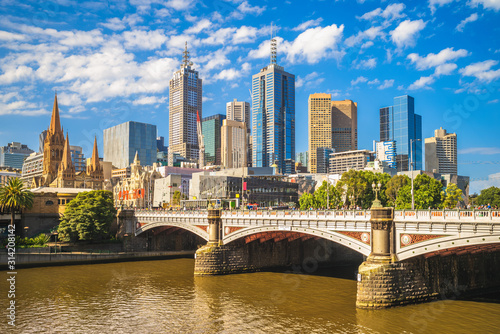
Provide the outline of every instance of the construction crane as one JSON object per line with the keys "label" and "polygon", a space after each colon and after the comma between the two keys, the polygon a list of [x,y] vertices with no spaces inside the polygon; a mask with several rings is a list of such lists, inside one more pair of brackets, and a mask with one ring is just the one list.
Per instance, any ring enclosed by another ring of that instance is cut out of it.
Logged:
{"label": "construction crane", "polygon": [[204,157],[205,159],[205,149],[203,137],[202,133],[202,129],[201,122],[199,117],[199,113],[197,110],[197,133],[198,137],[199,153],[199,168],[203,168],[205,164]]}

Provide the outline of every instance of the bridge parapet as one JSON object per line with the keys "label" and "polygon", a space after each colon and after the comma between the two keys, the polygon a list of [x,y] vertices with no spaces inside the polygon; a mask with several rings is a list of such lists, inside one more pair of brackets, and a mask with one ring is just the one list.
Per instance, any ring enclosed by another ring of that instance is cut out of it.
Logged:
{"label": "bridge parapet", "polygon": [[500,223],[500,210],[398,210],[394,212],[394,221],[398,222],[405,221],[418,221],[422,222],[435,221],[458,222],[465,221],[472,222],[495,222]]}

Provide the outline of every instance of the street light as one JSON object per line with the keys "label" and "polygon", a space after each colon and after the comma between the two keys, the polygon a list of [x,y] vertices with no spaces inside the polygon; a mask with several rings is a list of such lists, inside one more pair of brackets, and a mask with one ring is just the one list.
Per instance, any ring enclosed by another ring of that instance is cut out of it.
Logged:
{"label": "street light", "polygon": [[380,200],[378,198],[378,193],[381,189],[381,184],[379,181],[377,185],[373,182],[372,184],[372,188],[375,193],[376,197],[372,204],[372,207],[382,207]]}
{"label": "street light", "polygon": [[416,141],[421,141],[421,139],[410,139],[410,163],[411,181],[411,190],[412,204],[411,209],[414,210],[414,195],[413,168],[413,143]]}
{"label": "street light", "polygon": [[58,232],[54,232],[51,234],[55,236],[55,254],[57,254],[57,240]]}

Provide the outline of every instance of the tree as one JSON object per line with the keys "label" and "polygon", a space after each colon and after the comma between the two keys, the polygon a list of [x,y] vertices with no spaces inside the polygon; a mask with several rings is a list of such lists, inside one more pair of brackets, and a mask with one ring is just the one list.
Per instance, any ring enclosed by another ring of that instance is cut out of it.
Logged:
{"label": "tree", "polygon": [[400,190],[405,186],[411,182],[410,178],[408,176],[404,175],[395,175],[387,182],[385,191],[383,193],[386,195],[387,199],[387,205],[390,206],[395,206],[397,197],[398,197],[399,193]]}
{"label": "tree", "polygon": [[313,208],[320,208],[324,209],[328,208],[333,208],[337,207],[341,203],[340,196],[336,188],[330,184],[328,187],[328,195],[327,192],[327,185],[328,185],[327,181],[323,181],[322,185],[314,192],[314,201]]}
{"label": "tree", "polygon": [[462,200],[463,200],[462,195],[462,190],[458,188],[456,184],[452,183],[449,183],[447,187],[442,193],[442,197],[444,198],[443,207],[452,209],[456,207],[458,202]]}
{"label": "tree", "polygon": [[300,210],[308,210],[313,207],[315,207],[314,199],[314,195],[307,192],[304,192],[300,198],[299,200]]}
{"label": "tree", "polygon": [[381,190],[379,194],[379,198],[384,206],[387,202],[387,198],[384,192],[387,183],[390,179],[389,175],[385,173],[374,173],[371,171],[362,171],[350,170],[343,174],[340,180],[337,184],[337,190],[339,193],[339,197],[344,198],[344,203],[354,207],[359,205],[364,209],[370,209],[375,198],[375,194],[371,184],[381,184]]}
{"label": "tree", "polygon": [[[424,174],[417,176],[414,180],[414,187],[415,209],[419,209],[438,208],[442,206],[441,191],[443,186],[440,182]],[[411,209],[411,184],[407,184],[399,190],[397,199],[396,200],[396,209]]]}
{"label": "tree", "polygon": [[172,206],[180,205],[181,196],[181,192],[179,190],[175,190],[175,191],[172,197]]}
{"label": "tree", "polygon": [[481,190],[480,194],[474,202],[475,204],[480,205],[486,205],[490,204],[493,207],[500,207],[500,188],[493,186],[492,187],[485,189]]}
{"label": "tree", "polygon": [[15,220],[15,212],[21,210],[26,209],[30,209],[33,205],[34,194],[29,190],[25,188],[23,182],[18,178],[10,178],[4,186],[0,188],[0,205],[2,209],[6,209],[11,212],[11,226],[14,226]]}
{"label": "tree", "polygon": [[108,238],[109,228],[116,215],[116,209],[114,208],[112,194],[110,191],[98,190],[79,193],[76,198],[69,202],[66,206],[64,214],[58,227],[59,238],[64,241],[69,241],[73,242],[79,240],[98,240]]}

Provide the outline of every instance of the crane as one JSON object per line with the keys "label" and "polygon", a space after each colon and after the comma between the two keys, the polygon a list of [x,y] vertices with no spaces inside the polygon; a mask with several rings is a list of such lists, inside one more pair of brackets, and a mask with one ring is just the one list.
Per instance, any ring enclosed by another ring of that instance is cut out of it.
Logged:
{"label": "crane", "polygon": [[199,112],[197,110],[197,133],[198,137],[199,153],[199,168],[203,168],[205,164],[204,158],[205,152],[204,142],[203,139],[201,123],[199,116]]}

